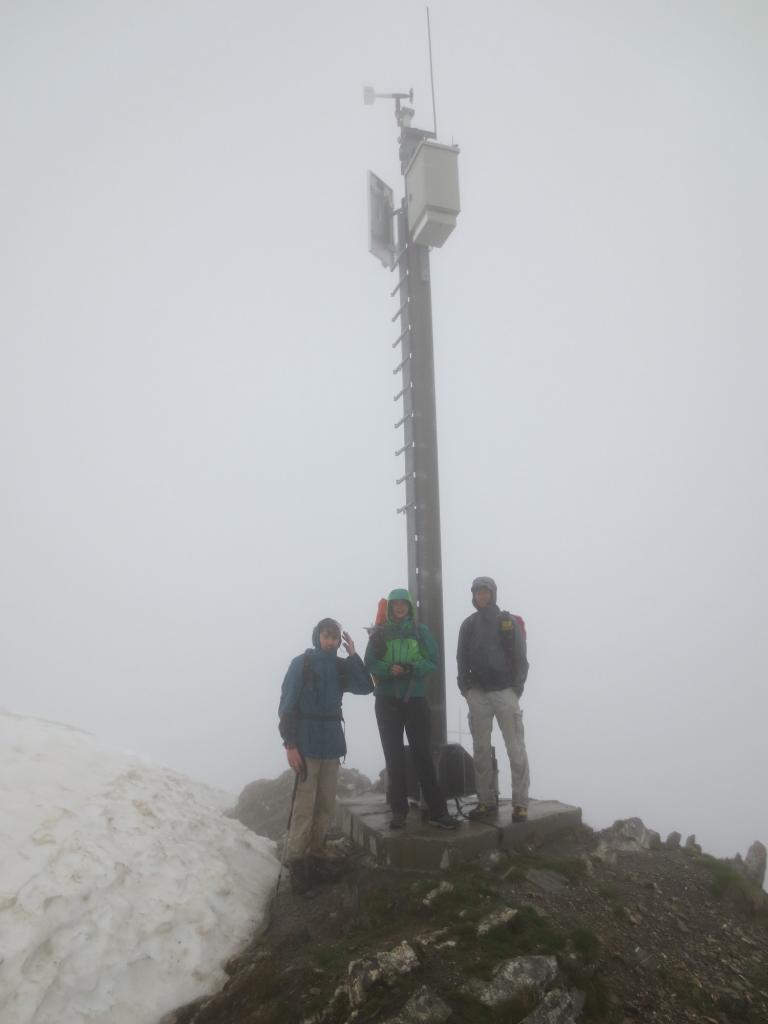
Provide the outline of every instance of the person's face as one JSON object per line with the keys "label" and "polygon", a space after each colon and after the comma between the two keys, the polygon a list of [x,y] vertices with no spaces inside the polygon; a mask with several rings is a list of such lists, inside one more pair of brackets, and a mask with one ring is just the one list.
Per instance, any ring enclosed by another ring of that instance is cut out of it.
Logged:
{"label": "person's face", "polygon": [[492,602],[492,592],[487,587],[479,587],[474,593],[475,604],[480,609],[487,607]]}
{"label": "person's face", "polygon": [[332,651],[339,648],[341,640],[340,636],[337,632],[323,629],[319,635],[320,648],[325,651]]}
{"label": "person's face", "polygon": [[410,610],[410,604],[406,600],[393,600],[391,607],[393,617],[395,621],[401,621],[408,617]]}

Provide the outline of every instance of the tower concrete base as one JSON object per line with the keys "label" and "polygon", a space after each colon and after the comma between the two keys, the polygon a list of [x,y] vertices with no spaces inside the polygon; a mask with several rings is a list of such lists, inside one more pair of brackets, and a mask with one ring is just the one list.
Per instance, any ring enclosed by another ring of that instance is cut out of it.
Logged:
{"label": "tower concrete base", "polygon": [[538,842],[581,824],[582,816],[581,808],[550,800],[530,800],[528,821],[520,823],[512,823],[512,803],[502,802],[492,823],[477,822],[461,819],[461,826],[452,832],[422,823],[419,808],[411,808],[405,830],[389,830],[390,813],[383,794],[367,794],[362,796],[338,801],[337,824],[352,841],[367,852],[380,864],[397,868],[431,870],[443,869],[474,859],[478,854],[496,849],[514,849]]}

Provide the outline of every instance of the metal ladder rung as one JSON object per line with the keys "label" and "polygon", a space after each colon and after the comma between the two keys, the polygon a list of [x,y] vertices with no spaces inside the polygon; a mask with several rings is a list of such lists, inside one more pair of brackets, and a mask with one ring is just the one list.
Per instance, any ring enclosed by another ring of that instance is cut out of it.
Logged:
{"label": "metal ladder rung", "polygon": [[395,314],[391,317],[391,322],[393,322],[399,317],[400,317],[408,305],[408,298],[401,305]]}
{"label": "metal ladder rung", "polygon": [[407,273],[401,277],[398,283],[395,287],[390,293],[390,297],[394,297],[397,292],[403,287],[407,280]]}

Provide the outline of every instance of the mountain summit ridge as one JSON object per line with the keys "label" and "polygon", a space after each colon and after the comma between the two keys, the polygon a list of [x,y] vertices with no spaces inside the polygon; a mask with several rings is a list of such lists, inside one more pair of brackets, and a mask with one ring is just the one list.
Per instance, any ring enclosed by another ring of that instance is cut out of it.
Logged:
{"label": "mountain summit ridge", "polygon": [[[683,844],[677,832],[664,841],[638,818],[627,818],[598,833],[584,825],[526,848],[492,851],[469,863],[439,872],[398,871],[376,865],[342,836],[334,842],[339,857],[326,882],[302,896],[281,887],[267,931],[227,965],[229,980],[221,992],[169,1014],[163,1024],[502,1024],[574,1024],[581,1021],[611,1024],[764,1024],[768,1017],[768,898],[764,892],[765,846],[756,842],[746,859],[719,860],[704,854],[692,835]],[[269,815],[277,821],[275,800],[267,800]]]}

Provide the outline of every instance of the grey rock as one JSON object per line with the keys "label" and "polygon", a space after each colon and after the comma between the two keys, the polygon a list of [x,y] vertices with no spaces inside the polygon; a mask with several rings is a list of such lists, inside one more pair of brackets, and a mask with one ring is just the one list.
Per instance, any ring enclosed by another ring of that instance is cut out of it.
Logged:
{"label": "grey rock", "polygon": [[431,907],[434,902],[442,895],[452,892],[454,889],[454,885],[448,881],[443,881],[435,888],[430,891],[424,898],[422,902],[425,907]]}
{"label": "grey rock", "polygon": [[553,989],[545,995],[542,1001],[532,1013],[525,1017],[521,1024],[575,1024],[581,1009],[583,998],[576,1000],[570,992],[560,989]]}
{"label": "grey rock", "polygon": [[680,846],[682,838],[681,833],[674,831],[667,836],[666,845],[668,849],[678,849]]}
{"label": "grey rock", "polygon": [[368,792],[372,792],[372,782],[366,775],[356,769],[347,767],[340,765],[337,781],[337,793],[340,798],[351,797],[356,797]]}
{"label": "grey rock", "polygon": [[640,818],[634,817],[617,821],[602,833],[596,849],[593,856],[607,863],[615,863],[619,853],[626,852],[633,853],[658,849],[662,846],[659,833],[647,828]]}
{"label": "grey rock", "polygon": [[762,842],[756,841],[749,847],[744,863],[745,872],[747,876],[757,887],[762,888],[765,883],[767,855],[766,847]]}
{"label": "grey rock", "polygon": [[350,1003],[353,1008],[361,1006],[371,988],[379,984],[390,985],[400,976],[407,974],[420,967],[420,962],[415,952],[406,940],[391,950],[378,953],[374,959],[350,961],[347,971],[347,990]]}
{"label": "grey rock", "polygon": [[[253,781],[245,786],[240,794],[235,808],[226,813],[258,834],[276,840],[281,839],[285,832],[289,812],[295,777],[292,769],[288,769],[275,779]],[[339,771],[337,790],[340,796],[356,796],[371,790],[371,782],[366,776],[354,769],[341,767]]]}
{"label": "grey rock", "polygon": [[534,868],[529,870],[526,874],[526,879],[544,891],[549,892],[557,891],[567,887],[569,884],[568,879],[562,875],[552,870]]}
{"label": "grey rock", "polygon": [[488,915],[480,921],[477,927],[477,935],[482,936],[487,934],[493,930],[507,924],[514,919],[518,912],[517,910],[508,907],[504,907],[495,911]]}
{"label": "grey rock", "polygon": [[515,958],[501,963],[494,969],[491,981],[487,983],[482,982],[477,979],[471,979],[466,986],[467,991],[488,1007],[492,1007],[528,989],[543,991],[551,986],[558,977],[558,965],[555,957],[531,956]]}
{"label": "grey rock", "polygon": [[416,969],[420,966],[420,962],[415,952],[409,943],[404,940],[390,951],[377,954],[377,960],[382,970],[387,978],[407,974]]}
{"label": "grey rock", "polygon": [[695,834],[691,834],[686,839],[684,847],[687,851],[700,854],[702,850],[701,846],[697,843]]}
{"label": "grey rock", "polygon": [[450,929],[446,927],[439,929],[422,933],[414,937],[413,941],[415,946],[422,950],[432,947],[439,948],[449,940],[450,934]]}
{"label": "grey rock", "polygon": [[354,1009],[363,1004],[371,988],[383,981],[383,977],[381,969],[376,962],[369,960],[354,960],[349,963],[348,967],[347,984],[348,996],[350,1004]]}
{"label": "grey rock", "polygon": [[287,769],[277,779],[253,781],[244,787],[233,810],[228,813],[247,827],[261,835],[277,840],[284,834],[289,811],[295,776],[291,769]]}
{"label": "grey rock", "polygon": [[384,1024],[443,1024],[451,1015],[451,1008],[434,992],[427,986],[422,986],[411,997],[399,1013],[385,1020]]}

